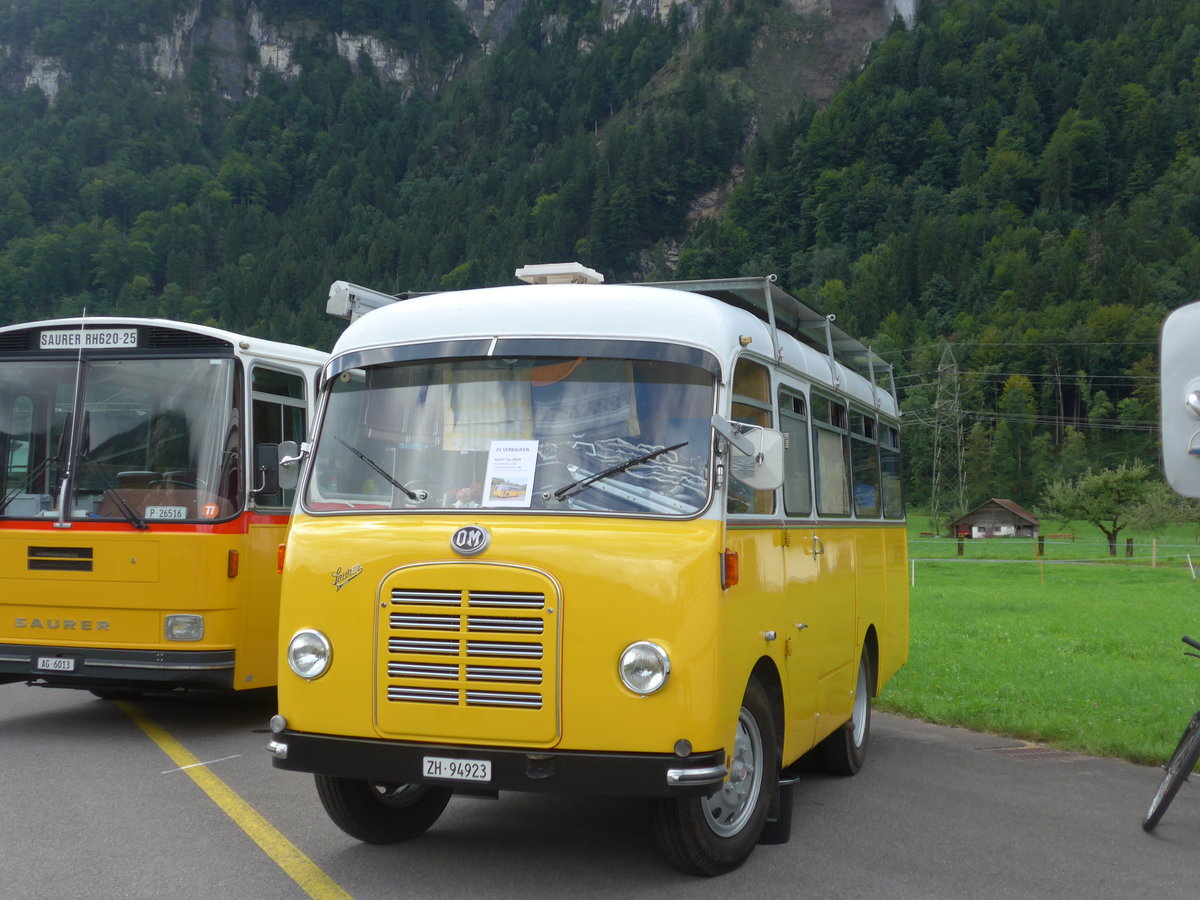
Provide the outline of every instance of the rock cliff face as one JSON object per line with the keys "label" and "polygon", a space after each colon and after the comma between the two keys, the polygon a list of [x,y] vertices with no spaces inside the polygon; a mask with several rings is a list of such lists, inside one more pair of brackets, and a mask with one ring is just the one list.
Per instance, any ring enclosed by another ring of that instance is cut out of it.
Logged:
{"label": "rock cliff face", "polygon": [[[264,73],[275,73],[291,80],[301,73],[294,54],[296,41],[316,35],[315,24],[301,20],[268,22],[253,2],[221,0],[215,13],[204,14],[205,4],[199,0],[178,17],[170,33],[157,36],[153,41],[123,46],[147,73],[170,83],[185,79],[201,51],[206,53],[216,91],[233,102],[256,94]],[[822,16],[855,32],[856,49],[885,30],[894,15],[900,14],[911,25],[917,0],[787,0],[796,12]],[[377,75],[407,93],[438,77],[425,71],[421,59],[402,54],[375,36],[343,33],[330,36],[338,52],[355,67],[363,54],[370,59]],[[52,102],[68,78],[68,68],[61,60],[37,56],[25,50],[0,44],[0,58],[17,64],[10,67],[9,89],[36,87]],[[486,52],[509,32],[525,0],[453,0]],[[615,28],[637,15],[665,17],[674,7],[682,7],[694,26],[700,13],[694,0],[604,0],[607,26]]]}

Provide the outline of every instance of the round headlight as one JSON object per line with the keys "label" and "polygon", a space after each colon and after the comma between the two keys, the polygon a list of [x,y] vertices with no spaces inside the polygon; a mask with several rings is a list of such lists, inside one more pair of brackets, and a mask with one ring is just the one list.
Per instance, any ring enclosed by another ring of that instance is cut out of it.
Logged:
{"label": "round headlight", "polygon": [[331,661],[332,649],[329,640],[320,632],[313,630],[302,630],[291,639],[287,651],[287,658],[290,668],[300,677],[311,680],[320,676],[327,670]]}
{"label": "round headlight", "polygon": [[621,655],[619,665],[620,678],[625,686],[635,693],[646,695],[656,692],[664,686],[670,673],[670,661],[665,649],[649,641],[639,641],[628,646]]}

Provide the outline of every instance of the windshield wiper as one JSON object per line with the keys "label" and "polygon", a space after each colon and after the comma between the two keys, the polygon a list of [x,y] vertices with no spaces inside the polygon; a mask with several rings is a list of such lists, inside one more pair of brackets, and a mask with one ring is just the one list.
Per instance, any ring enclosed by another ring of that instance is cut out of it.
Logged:
{"label": "windshield wiper", "polygon": [[118,489],[105,487],[103,490],[104,495],[110,498],[118,508],[124,518],[137,530],[148,530],[148,524],[128,503],[121,495]]}
{"label": "windshield wiper", "polygon": [[412,501],[422,501],[428,498],[428,494],[425,490],[414,491],[410,489],[396,479],[375,462],[340,437],[335,437],[339,442],[370,467],[383,477],[391,484],[405,494]]}
{"label": "windshield wiper", "polygon": [[107,481],[99,465],[82,453],[79,458],[80,462],[91,470],[99,473],[103,495],[111,499],[123,517],[137,530],[148,530],[149,525],[129,504],[127,500],[121,495],[118,488],[110,487],[103,482]]}
{"label": "windshield wiper", "polygon": [[553,492],[553,496],[561,501],[581,492],[593,483],[625,471],[635,466],[649,461],[661,455],[684,447],[689,442],[685,441],[674,445],[663,447],[635,457],[597,473],[578,480]]}

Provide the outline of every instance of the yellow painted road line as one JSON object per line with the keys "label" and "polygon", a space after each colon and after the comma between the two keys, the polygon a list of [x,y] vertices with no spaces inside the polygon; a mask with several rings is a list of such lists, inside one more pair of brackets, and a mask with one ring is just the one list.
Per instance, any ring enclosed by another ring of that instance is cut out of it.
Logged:
{"label": "yellow painted road line", "polygon": [[133,703],[117,700],[116,705],[256,843],[286,873],[314,900],[348,900],[352,897],[218,777],[163,728],[145,716]]}

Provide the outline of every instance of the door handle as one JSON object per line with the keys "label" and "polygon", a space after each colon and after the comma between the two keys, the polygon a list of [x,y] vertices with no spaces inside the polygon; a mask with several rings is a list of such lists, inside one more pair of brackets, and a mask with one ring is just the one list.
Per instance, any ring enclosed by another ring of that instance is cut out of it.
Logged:
{"label": "door handle", "polygon": [[815,534],[812,535],[812,555],[815,560],[820,555],[824,555],[825,549],[823,543],[819,537]]}

